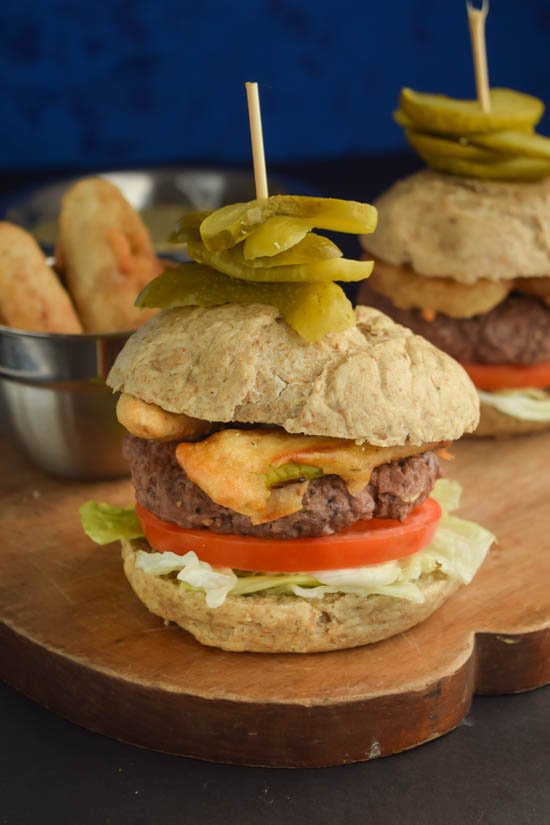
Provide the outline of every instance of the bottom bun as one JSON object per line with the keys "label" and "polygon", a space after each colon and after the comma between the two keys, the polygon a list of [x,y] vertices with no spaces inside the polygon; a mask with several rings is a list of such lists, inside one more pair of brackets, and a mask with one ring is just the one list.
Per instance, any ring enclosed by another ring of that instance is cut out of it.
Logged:
{"label": "bottom bun", "polygon": [[480,436],[503,437],[518,435],[523,435],[540,432],[550,429],[550,422],[538,421],[532,421],[519,419],[502,412],[494,407],[482,402],[480,406],[480,420],[477,429],[470,435],[475,437]]}
{"label": "bottom bun", "polygon": [[193,635],[200,643],[229,651],[278,653],[287,652],[306,653],[338,650],[377,642],[409,629],[431,615],[459,585],[458,581],[437,573],[422,576],[416,583],[424,594],[424,602],[419,604],[392,597],[379,595],[331,594],[315,599],[284,595],[265,595],[229,596],[219,608],[207,608],[203,593],[181,589],[176,579],[150,575],[135,566],[136,551],[143,548],[143,543],[122,540],[122,555],[125,573],[136,595],[152,613],[168,621],[174,622]]}

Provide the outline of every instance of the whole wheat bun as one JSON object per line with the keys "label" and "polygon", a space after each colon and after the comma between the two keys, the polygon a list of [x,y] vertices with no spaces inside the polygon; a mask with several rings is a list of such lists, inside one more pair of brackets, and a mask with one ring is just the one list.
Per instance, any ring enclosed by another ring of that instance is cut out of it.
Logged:
{"label": "whole wheat bun", "polygon": [[129,339],[108,376],[108,385],[170,411],[209,421],[263,423],[281,426],[289,433],[337,437],[383,446],[417,445],[455,439],[477,427],[479,406],[478,395],[464,370],[449,356],[377,310],[359,306],[356,311],[357,326],[314,343],[307,343],[284,322],[273,306],[232,304],[213,308],[179,308],[166,311],[148,321]]}
{"label": "whole wheat bun", "polygon": [[550,423],[542,421],[529,421],[517,418],[504,413],[490,405],[481,402],[480,409],[480,420],[477,428],[472,435],[475,436],[505,437],[517,435],[524,435],[544,431],[550,429]]}
{"label": "whole wheat bun", "polygon": [[550,277],[550,178],[528,183],[509,183],[445,175],[429,170],[425,170],[398,181],[375,202],[379,215],[378,228],[375,233],[361,238],[362,245],[372,255],[393,265],[411,265],[416,273],[429,276],[448,277],[463,283],[471,284],[482,278],[493,280],[505,280],[523,277]]}
{"label": "whole wheat bun", "polygon": [[136,568],[135,557],[141,543],[122,540],[122,554],[125,573],[136,595],[152,613],[168,621],[175,622],[194,636],[201,644],[238,652],[244,651],[274,653],[283,652],[309,653],[342,649],[377,642],[408,629],[427,618],[445,601],[458,586],[458,582],[437,573],[422,576],[417,583],[425,598],[422,605],[382,595],[361,596],[346,594],[331,594],[317,600],[293,596],[256,595],[228,597],[220,607],[213,609],[206,606],[204,594],[180,588],[176,579],[154,576]]}

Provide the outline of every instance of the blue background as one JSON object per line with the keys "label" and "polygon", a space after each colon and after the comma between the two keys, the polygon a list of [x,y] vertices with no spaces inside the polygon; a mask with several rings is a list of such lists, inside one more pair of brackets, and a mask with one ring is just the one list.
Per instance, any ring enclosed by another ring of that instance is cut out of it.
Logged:
{"label": "blue background", "polygon": [[[260,81],[266,151],[271,162],[340,156],[354,153],[404,150],[406,142],[390,117],[402,85],[472,98],[475,94],[464,0],[383,0],[299,2],[295,0],[193,0],[151,0],[78,2],[71,0],[3,0],[0,10],[0,168],[8,169],[86,166],[90,167],[197,161],[244,162],[250,157],[243,81]],[[493,0],[487,30],[491,85],[507,85],[548,98],[550,84],[550,3],[546,0]],[[547,116],[541,130],[550,131]]]}

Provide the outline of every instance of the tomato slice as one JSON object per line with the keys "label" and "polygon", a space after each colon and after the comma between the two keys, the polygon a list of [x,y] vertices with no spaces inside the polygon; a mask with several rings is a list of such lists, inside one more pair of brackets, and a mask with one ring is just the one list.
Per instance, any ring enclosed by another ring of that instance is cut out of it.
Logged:
{"label": "tomato slice", "polygon": [[431,542],[441,516],[441,508],[434,499],[429,498],[413,510],[403,522],[391,519],[374,519],[356,522],[345,531],[327,537],[280,540],[211,532],[205,529],[186,529],[161,519],[137,503],[136,511],[149,544],[157,551],[169,551],[182,555],[191,550],[195,551],[200,559],[212,565],[257,572],[303,572],[357,567],[381,563],[408,556],[424,548]]}
{"label": "tomato slice", "polygon": [[550,386],[550,362],[544,362],[539,364],[529,366],[509,365],[461,364],[472,380],[476,387],[486,391],[510,389],[545,388]]}

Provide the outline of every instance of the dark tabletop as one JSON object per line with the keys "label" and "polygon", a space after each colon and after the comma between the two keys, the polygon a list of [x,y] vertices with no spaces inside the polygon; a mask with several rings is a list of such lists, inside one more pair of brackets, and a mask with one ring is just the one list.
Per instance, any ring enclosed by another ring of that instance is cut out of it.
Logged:
{"label": "dark tabletop", "polygon": [[[278,770],[218,765],[141,750],[96,735],[51,714],[5,686],[0,686],[0,728],[3,746],[0,750],[0,825],[177,825],[189,823],[196,825],[302,825],[338,825],[542,825],[550,824],[550,687],[522,695],[475,698],[471,713],[457,730],[440,739],[403,754],[352,766],[311,770]],[[280,169],[329,195],[369,200],[396,178],[417,167],[413,158],[384,156],[309,163]],[[64,172],[50,173],[12,173],[0,181],[0,212],[21,189],[46,182]]]}

